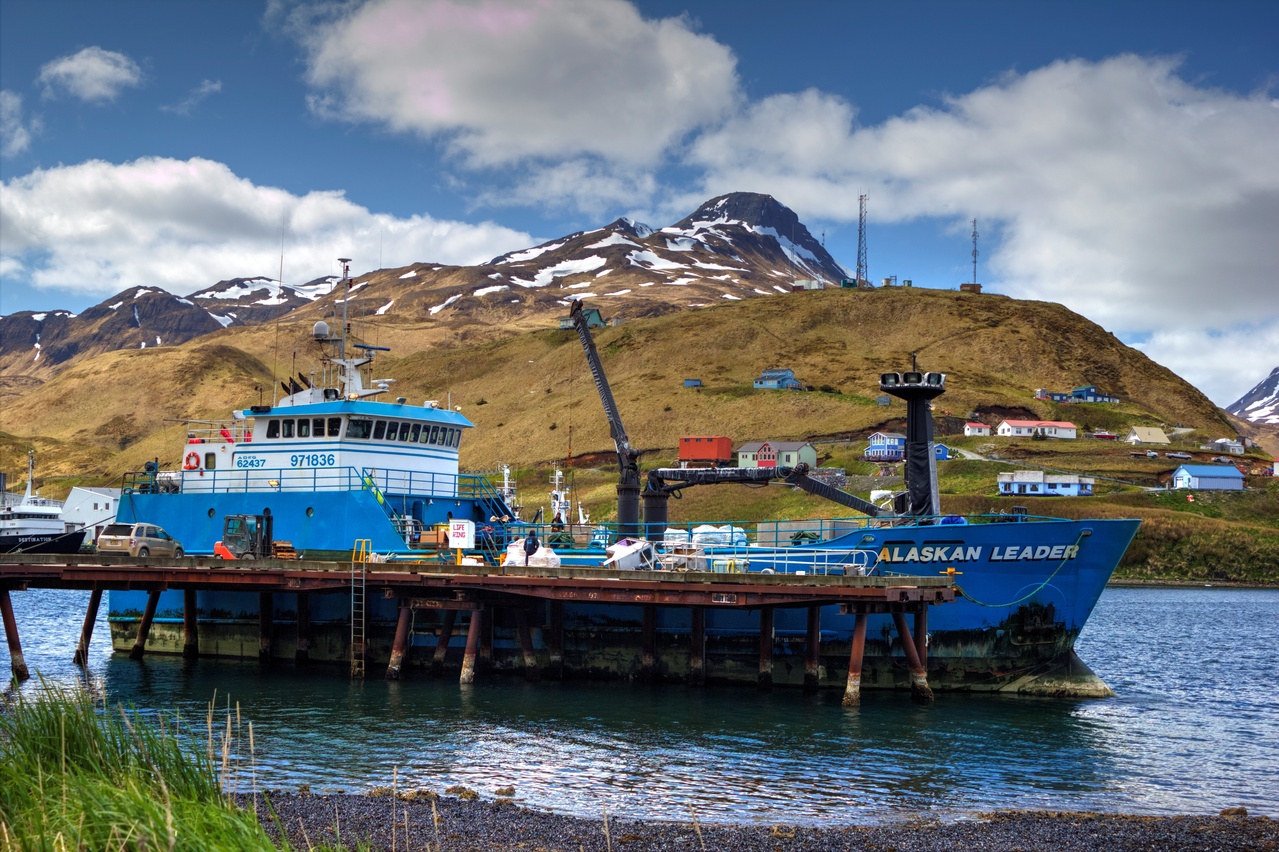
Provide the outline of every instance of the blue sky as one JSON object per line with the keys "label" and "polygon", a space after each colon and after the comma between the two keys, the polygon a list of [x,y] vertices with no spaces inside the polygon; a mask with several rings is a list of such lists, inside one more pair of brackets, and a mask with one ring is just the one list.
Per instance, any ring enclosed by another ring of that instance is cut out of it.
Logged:
{"label": "blue sky", "polygon": [[847,268],[856,263],[857,196],[869,195],[868,258],[872,280],[894,275],[920,286],[950,288],[971,278],[971,218],[981,231],[978,278],[990,291],[1066,304],[1191,381],[1221,405],[1231,402],[1279,363],[1279,2],[1080,2],[624,2],[617,0],[296,3],[4,0],[0,13],[0,312],[84,308],[133,285],[154,285],[185,295],[225,278],[277,274],[283,247],[284,281],[295,285],[335,271],[335,257],[352,256],[355,272],[422,261],[471,263],[626,215],[656,226],[671,224],[712,196],[734,190],[768,192],[792,208]]}

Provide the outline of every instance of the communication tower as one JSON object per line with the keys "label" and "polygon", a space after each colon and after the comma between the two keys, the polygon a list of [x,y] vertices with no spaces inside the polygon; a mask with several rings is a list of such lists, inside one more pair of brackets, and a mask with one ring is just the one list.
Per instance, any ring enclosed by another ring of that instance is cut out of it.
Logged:
{"label": "communication tower", "polygon": [[972,248],[973,267],[973,274],[972,283],[977,284],[977,263],[979,252],[977,246],[978,236],[977,221],[974,217],[972,221],[973,228],[972,232],[973,250]]}
{"label": "communication tower", "polygon": [[867,204],[867,195],[863,194],[859,196],[859,220],[856,277],[857,287],[865,286],[869,279],[868,274],[866,234]]}

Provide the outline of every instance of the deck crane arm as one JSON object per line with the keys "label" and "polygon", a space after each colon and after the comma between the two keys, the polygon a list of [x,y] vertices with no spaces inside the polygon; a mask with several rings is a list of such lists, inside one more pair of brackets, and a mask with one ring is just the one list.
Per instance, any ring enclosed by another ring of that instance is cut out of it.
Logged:
{"label": "deck crane arm", "polygon": [[581,343],[607,418],[611,436],[615,443],[619,468],[618,497],[618,521],[619,535],[639,535],[639,507],[640,477],[638,461],[640,452],[630,445],[598,353],[588,326],[581,300],[574,300],[571,305],[570,316]]}
{"label": "deck crane arm", "polygon": [[702,484],[741,483],[765,483],[776,480],[781,480],[808,492],[861,512],[871,517],[879,517],[884,511],[874,504],[808,476],[809,465],[802,463],[792,467],[762,468],[662,468],[649,471],[649,491],[673,493],[685,487]]}

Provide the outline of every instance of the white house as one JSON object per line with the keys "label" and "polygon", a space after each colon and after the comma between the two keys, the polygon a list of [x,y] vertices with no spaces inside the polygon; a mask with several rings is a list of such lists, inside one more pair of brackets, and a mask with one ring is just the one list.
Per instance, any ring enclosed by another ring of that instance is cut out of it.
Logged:
{"label": "white house", "polygon": [[967,422],[964,426],[964,436],[991,436],[991,430],[987,424],[976,422]]}
{"label": "white house", "polygon": [[1193,464],[1179,466],[1173,474],[1172,487],[1176,489],[1219,490],[1244,490],[1244,476],[1236,467],[1228,465],[1206,465]]}
{"label": "white house", "polygon": [[85,541],[94,540],[104,526],[114,521],[121,492],[119,488],[90,487],[75,486],[71,491],[63,505],[62,519],[76,529],[83,527],[88,528]]}
{"label": "white house", "polygon": [[1049,496],[1092,496],[1094,479],[1071,474],[1048,474],[1042,471],[1026,470],[1010,471],[997,474],[999,494],[1006,495]]}
{"label": "white house", "polygon": [[1135,426],[1130,428],[1128,435],[1124,440],[1125,443],[1133,445],[1140,444],[1154,444],[1167,445],[1172,443],[1161,427],[1139,427]]}
{"label": "white house", "polygon": [[996,429],[997,434],[1004,437],[1032,437],[1037,434],[1052,438],[1074,440],[1077,436],[1077,426],[1071,422],[1055,421],[1023,420],[1003,420]]}
{"label": "white house", "polygon": [[1243,455],[1245,450],[1243,445],[1240,441],[1228,438],[1221,438],[1212,442],[1212,449],[1221,452],[1228,453],[1234,455]]}

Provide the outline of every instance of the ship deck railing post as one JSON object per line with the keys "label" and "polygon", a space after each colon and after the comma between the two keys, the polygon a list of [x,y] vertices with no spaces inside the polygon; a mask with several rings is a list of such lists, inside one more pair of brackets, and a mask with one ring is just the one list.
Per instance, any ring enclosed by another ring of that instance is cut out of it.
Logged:
{"label": "ship deck railing post", "polygon": [[934,701],[934,695],[927,682],[927,675],[916,649],[916,641],[912,636],[903,611],[899,609],[892,613],[910,673],[912,698],[921,704]]}
{"label": "ship deck railing post", "polygon": [[149,592],[147,603],[138,628],[138,633],[130,653],[130,659],[141,660],[145,654],[145,647],[153,621],[161,593],[160,589]]}
{"label": "ship deck railing post", "polygon": [[87,667],[88,657],[88,651],[102,596],[102,589],[95,587],[91,594],[77,647],[73,659],[74,664]]}
{"label": "ship deck railing post", "polygon": [[21,681],[29,679],[30,674],[24,658],[17,626],[8,589],[0,589],[0,614],[2,618],[11,660],[12,675],[14,680]]}

